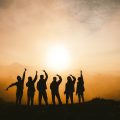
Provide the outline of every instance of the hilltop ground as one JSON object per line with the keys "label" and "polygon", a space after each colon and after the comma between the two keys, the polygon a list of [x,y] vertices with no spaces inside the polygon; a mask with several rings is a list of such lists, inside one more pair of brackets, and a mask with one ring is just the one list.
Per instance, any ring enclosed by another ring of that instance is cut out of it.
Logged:
{"label": "hilltop ground", "polygon": [[40,120],[120,120],[120,102],[118,102],[110,100],[99,99],[95,99],[93,100],[80,105],[78,104],[71,105],[65,106],[67,105],[57,106],[49,105],[48,107],[44,106],[41,107],[35,106],[31,108],[26,107],[28,106],[23,105],[19,107],[16,107],[15,104],[6,103],[2,103],[0,106],[0,119],[3,120]]}

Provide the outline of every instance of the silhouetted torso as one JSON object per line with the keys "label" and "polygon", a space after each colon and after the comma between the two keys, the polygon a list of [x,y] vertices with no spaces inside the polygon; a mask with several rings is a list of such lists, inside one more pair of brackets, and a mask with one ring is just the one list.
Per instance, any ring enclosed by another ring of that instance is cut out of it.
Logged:
{"label": "silhouetted torso", "polygon": [[80,79],[77,83],[77,93],[79,94],[83,92],[84,90],[84,83],[82,79]]}
{"label": "silhouetted torso", "polygon": [[26,84],[26,85],[28,88],[28,92],[35,92],[35,90],[34,81],[30,81],[29,83],[29,80]]}
{"label": "silhouetted torso", "polygon": [[24,81],[21,80],[21,81],[15,83],[17,87],[16,93],[24,92],[23,91],[24,85]]}
{"label": "silhouetted torso", "polygon": [[37,84],[37,87],[38,91],[42,92],[46,90],[47,88],[46,81],[44,79],[40,79]]}
{"label": "silhouetted torso", "polygon": [[68,81],[66,84],[66,91],[65,89],[66,94],[70,94],[74,92],[74,86],[75,82],[71,80],[72,81]]}
{"label": "silhouetted torso", "polygon": [[59,82],[56,81],[54,81],[50,84],[50,88],[53,93],[57,93],[59,88],[59,86],[61,82],[57,81]]}

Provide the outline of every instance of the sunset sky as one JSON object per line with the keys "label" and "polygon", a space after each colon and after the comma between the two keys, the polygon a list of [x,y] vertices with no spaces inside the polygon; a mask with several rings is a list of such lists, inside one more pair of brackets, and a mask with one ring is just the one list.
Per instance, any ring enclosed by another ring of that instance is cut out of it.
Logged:
{"label": "sunset sky", "polygon": [[[14,63],[20,64],[24,66],[40,67],[47,70],[51,73],[60,73],[64,76],[69,74],[71,72],[75,75],[79,75],[79,70],[82,69],[86,80],[87,91],[88,90],[90,94],[90,90],[94,91],[97,87],[99,88],[98,93],[94,94],[92,91],[91,95],[86,92],[87,98],[90,98],[98,96],[117,99],[120,99],[120,35],[120,0],[0,0],[0,65],[5,71],[9,70],[5,67],[15,64]],[[0,78],[6,78],[10,77],[6,75],[1,74]],[[14,82],[17,75],[18,74],[13,72]],[[102,80],[105,82],[100,84],[97,80]],[[0,69],[0,72],[3,72],[3,69]],[[18,72],[22,73],[22,70]],[[90,84],[92,83],[92,89]],[[101,87],[103,88],[101,93]],[[62,84],[62,89],[64,86]],[[89,81],[93,81],[90,83]]]}

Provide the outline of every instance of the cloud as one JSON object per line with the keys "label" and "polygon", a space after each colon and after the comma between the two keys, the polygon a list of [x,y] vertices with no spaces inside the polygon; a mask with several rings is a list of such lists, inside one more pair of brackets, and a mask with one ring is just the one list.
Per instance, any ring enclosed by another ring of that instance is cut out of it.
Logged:
{"label": "cloud", "polygon": [[91,29],[94,30],[98,29],[103,25],[108,22],[111,17],[113,16],[116,11],[120,10],[119,4],[120,6],[120,1],[118,0],[73,0],[67,1],[69,0],[64,0],[65,4],[65,8],[66,6],[70,14],[74,19],[75,20],[88,26],[90,30]]}
{"label": "cloud", "polygon": [[[48,0],[43,1],[41,0],[19,0],[21,1],[13,0],[0,0],[0,8],[4,9],[9,7],[10,5],[12,6],[10,9],[10,10],[3,12],[5,14],[0,14],[1,18],[7,23],[3,22],[5,24],[13,23],[11,26],[13,26],[14,26],[16,30],[17,28],[15,27],[19,25],[19,28],[22,24],[26,25],[24,24],[38,23],[38,21],[42,22],[42,20],[45,21],[53,19],[57,16],[61,18],[60,12],[62,15],[63,16],[64,14],[69,17],[74,21],[76,21],[85,25],[86,27],[86,28],[94,30],[98,29],[103,25],[109,21],[109,20],[115,12],[120,10],[119,4],[120,6],[120,0],[54,0],[51,2]],[[10,27],[10,26],[10,25],[6,27],[6,28]],[[67,19],[63,17],[62,19]]]}

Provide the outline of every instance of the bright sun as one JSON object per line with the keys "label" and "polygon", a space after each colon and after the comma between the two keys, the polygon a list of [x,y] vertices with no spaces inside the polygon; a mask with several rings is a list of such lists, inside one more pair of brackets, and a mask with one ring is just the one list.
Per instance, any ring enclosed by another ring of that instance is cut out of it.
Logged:
{"label": "bright sun", "polygon": [[54,46],[53,46],[49,49],[48,54],[48,59],[47,57],[48,62],[47,60],[48,66],[49,68],[55,70],[65,70],[68,66],[70,61],[70,57],[68,52],[67,49],[66,50],[64,46],[56,45]]}

